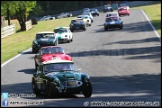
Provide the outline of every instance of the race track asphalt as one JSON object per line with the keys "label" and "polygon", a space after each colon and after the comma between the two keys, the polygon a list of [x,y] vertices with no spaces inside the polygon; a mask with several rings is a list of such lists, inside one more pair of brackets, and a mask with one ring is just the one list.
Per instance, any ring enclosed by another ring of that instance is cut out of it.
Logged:
{"label": "race track asphalt", "polygon": [[[39,106],[60,107],[76,107],[91,106],[91,102],[120,102],[124,101],[131,102],[144,102],[145,105],[148,105],[152,103],[152,105],[159,105],[161,98],[161,51],[161,43],[146,19],[141,10],[131,10],[130,16],[122,16],[121,19],[123,20],[124,28],[121,30],[117,29],[108,31],[104,31],[104,27],[103,24],[105,20],[106,13],[101,13],[99,17],[94,17],[94,22],[91,27],[87,27],[87,31],[77,31],[73,33],[74,39],[72,43],[67,43],[59,44],[59,46],[63,47],[68,54],[72,56],[73,60],[77,66],[77,67],[82,69],[82,71],[90,75],[93,86],[93,93],[91,98],[84,98],[83,94],[62,96],[58,98],[49,99],[45,95],[41,95],[35,98],[9,98],[9,102],[16,101],[42,101],[44,104]],[[33,61],[34,54],[32,54],[30,50],[20,56],[7,64],[1,68],[1,91],[6,92],[18,94],[19,93],[25,93],[32,94],[31,78],[33,73],[35,73],[34,66],[34,59]],[[17,106],[26,106],[24,105],[14,105]],[[113,103],[107,105],[111,106]]]}

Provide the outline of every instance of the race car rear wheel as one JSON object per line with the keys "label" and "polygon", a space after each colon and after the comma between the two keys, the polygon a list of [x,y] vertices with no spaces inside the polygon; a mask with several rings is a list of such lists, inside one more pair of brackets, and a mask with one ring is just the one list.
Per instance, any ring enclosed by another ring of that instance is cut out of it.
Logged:
{"label": "race car rear wheel", "polygon": [[84,83],[83,86],[82,92],[85,97],[91,97],[92,93],[92,86],[91,82],[86,82],[88,83]]}

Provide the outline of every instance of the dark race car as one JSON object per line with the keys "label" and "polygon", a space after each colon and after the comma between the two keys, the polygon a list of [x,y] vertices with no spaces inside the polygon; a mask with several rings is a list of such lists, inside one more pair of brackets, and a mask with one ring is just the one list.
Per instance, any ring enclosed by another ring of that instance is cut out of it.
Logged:
{"label": "dark race car", "polygon": [[107,18],[106,19],[104,25],[104,30],[112,29],[113,28],[117,28],[122,29],[123,27],[123,20],[122,22],[121,18],[117,17],[109,17]]}
{"label": "dark race car", "polygon": [[108,5],[104,5],[103,10],[103,12],[113,12],[113,8],[112,7]]}
{"label": "dark race car", "polygon": [[94,16],[97,16],[95,15],[99,16],[99,11],[97,9],[93,8],[94,9],[90,9],[91,14]]}
{"label": "dark race car", "polygon": [[39,32],[38,34],[37,32],[35,39],[33,40],[32,47],[32,53],[37,53],[40,48],[46,46],[57,46],[58,45],[58,41],[57,37],[54,36],[54,32]]}
{"label": "dark race car", "polygon": [[91,97],[93,88],[92,87],[91,81],[89,76],[86,74],[82,72],[81,72],[77,69],[76,69],[73,61],[61,60],[51,60],[53,61],[43,62],[39,67],[37,73],[33,74],[32,79],[32,87],[33,91],[36,95],[36,96],[42,93],[47,94],[48,97],[58,97],[59,95],[66,94],[78,94],[82,93],[85,97]]}
{"label": "dark race car", "polygon": [[71,32],[73,32],[75,30],[84,30],[85,32],[86,28],[86,25],[82,18],[76,18],[78,19],[71,20],[70,27]]}
{"label": "dark race car", "polygon": [[56,46],[48,46],[46,47],[42,47],[39,51],[39,53],[35,55],[34,59],[35,63],[35,69],[37,70],[38,65],[41,65],[42,62],[51,60],[56,59],[64,60],[68,60],[72,61],[72,58],[68,55],[67,55],[62,47]]}

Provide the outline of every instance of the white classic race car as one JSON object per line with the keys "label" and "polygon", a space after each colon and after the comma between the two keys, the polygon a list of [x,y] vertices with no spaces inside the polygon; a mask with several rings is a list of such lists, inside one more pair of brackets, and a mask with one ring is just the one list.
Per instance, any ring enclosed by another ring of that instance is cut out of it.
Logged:
{"label": "white classic race car", "polygon": [[73,33],[71,32],[69,27],[58,27],[54,29],[55,36],[57,37],[59,42],[68,42],[68,43],[73,41]]}

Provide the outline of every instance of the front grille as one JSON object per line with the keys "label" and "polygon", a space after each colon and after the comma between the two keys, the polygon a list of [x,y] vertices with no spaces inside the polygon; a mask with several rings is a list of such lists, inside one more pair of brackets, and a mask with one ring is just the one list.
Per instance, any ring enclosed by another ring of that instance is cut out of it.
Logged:
{"label": "front grille", "polygon": [[68,80],[67,82],[67,86],[76,86],[77,84],[76,80]]}
{"label": "front grille", "polygon": [[75,87],[83,85],[82,84],[82,82],[81,81],[73,80],[69,80],[64,82],[63,81],[62,86],[69,87]]}

